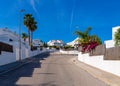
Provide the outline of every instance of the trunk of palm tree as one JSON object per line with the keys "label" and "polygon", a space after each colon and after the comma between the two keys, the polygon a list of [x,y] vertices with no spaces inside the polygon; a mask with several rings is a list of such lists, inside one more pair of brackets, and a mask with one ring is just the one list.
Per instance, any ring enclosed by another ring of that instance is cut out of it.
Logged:
{"label": "trunk of palm tree", "polygon": [[24,38],[24,43],[26,40],[26,38]]}
{"label": "trunk of palm tree", "polygon": [[30,44],[30,30],[28,28],[28,36],[29,46]]}
{"label": "trunk of palm tree", "polygon": [[33,31],[31,31],[31,43],[32,45],[33,35]]}

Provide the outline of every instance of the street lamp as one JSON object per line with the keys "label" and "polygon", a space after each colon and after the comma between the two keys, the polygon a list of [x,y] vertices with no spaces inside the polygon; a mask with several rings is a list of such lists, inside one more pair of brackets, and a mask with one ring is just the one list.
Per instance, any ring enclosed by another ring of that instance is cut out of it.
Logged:
{"label": "street lamp", "polygon": [[22,9],[19,11],[19,61],[21,61],[21,23],[20,19],[21,17],[21,13],[25,11],[26,10]]}

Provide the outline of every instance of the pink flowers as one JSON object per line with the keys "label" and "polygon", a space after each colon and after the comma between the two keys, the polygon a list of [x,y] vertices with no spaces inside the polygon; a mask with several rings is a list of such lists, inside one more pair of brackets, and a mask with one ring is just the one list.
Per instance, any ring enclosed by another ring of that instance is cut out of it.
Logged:
{"label": "pink flowers", "polygon": [[85,53],[83,52],[89,52],[94,49],[95,49],[95,47],[99,44],[96,42],[92,42],[88,43],[83,43],[81,47],[82,47],[82,48],[81,52]]}

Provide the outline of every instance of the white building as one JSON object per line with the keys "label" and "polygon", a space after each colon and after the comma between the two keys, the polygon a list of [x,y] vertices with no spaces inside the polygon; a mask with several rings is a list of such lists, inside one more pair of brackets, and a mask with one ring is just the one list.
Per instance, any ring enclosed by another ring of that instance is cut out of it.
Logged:
{"label": "white building", "polygon": [[6,28],[4,29],[0,29],[0,41],[2,41],[6,43],[9,43],[10,41],[13,42],[11,41],[18,42],[19,38],[19,34],[18,36],[15,32],[10,31],[10,30]]}
{"label": "white building", "polygon": [[59,47],[64,45],[64,42],[61,40],[50,40],[47,44],[50,46],[58,46]]}
{"label": "white building", "polygon": [[[21,46],[20,48],[19,36],[20,35],[18,35],[14,32],[10,31],[10,30],[6,28],[4,29],[0,29],[0,42],[2,42],[1,45],[2,43],[7,44],[12,46],[12,48],[13,52],[5,51],[6,50],[1,50],[0,57],[0,66],[3,65],[7,64],[21,60],[35,56],[41,53],[43,53],[47,51],[46,49],[41,50],[39,49],[31,51],[31,49],[29,45],[28,41],[25,41],[24,43],[24,39],[23,41],[21,37]],[[1,47],[5,49],[7,47]],[[36,44],[36,41],[35,42]]]}
{"label": "white building", "polygon": [[36,47],[43,46],[43,42],[39,39],[34,39],[33,42],[33,46],[38,46]]}
{"label": "white building", "polygon": [[79,38],[78,37],[71,42],[67,43],[67,45],[73,46],[80,43],[78,41]]}
{"label": "white building", "polygon": [[106,46],[106,48],[110,48],[115,47],[115,43],[114,38],[115,33],[120,27],[120,26],[115,26],[117,27],[112,27],[112,40],[110,40],[104,41],[104,42]]}
{"label": "white building", "polygon": [[[13,32],[8,29],[9,28],[3,28],[5,29],[0,29],[0,41],[14,46],[14,47],[19,48],[19,43],[20,43],[19,39],[19,35],[17,34],[15,33],[17,32]],[[20,38],[21,42],[21,47],[24,47],[29,48],[29,46],[28,41],[24,42],[22,38]]]}
{"label": "white building", "polygon": [[8,29],[9,28],[3,28],[5,29],[0,29],[0,41],[14,46],[14,47],[19,48],[19,35],[16,34],[16,32],[13,32]]}

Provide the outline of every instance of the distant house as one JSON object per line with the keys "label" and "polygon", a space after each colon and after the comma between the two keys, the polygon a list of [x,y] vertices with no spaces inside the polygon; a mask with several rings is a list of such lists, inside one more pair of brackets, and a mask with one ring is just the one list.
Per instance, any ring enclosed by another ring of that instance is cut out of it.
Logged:
{"label": "distant house", "polygon": [[44,45],[43,44],[42,40],[38,39],[34,39],[33,42],[33,46],[39,47]]}
{"label": "distant house", "polygon": [[69,45],[73,47],[78,44],[79,44],[78,39],[80,38],[78,38],[74,39],[72,42],[68,42],[67,45]]}
{"label": "distant house", "polygon": [[47,44],[50,46],[55,46],[62,47],[64,44],[65,43],[61,40],[50,40]]}
{"label": "distant house", "polygon": [[117,27],[113,27],[112,30],[112,40],[110,40],[104,41],[104,42],[106,46],[106,48],[110,48],[115,47],[115,43],[114,38],[115,33],[120,27],[120,26],[115,26]]}

